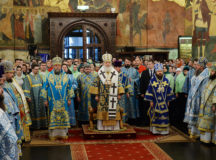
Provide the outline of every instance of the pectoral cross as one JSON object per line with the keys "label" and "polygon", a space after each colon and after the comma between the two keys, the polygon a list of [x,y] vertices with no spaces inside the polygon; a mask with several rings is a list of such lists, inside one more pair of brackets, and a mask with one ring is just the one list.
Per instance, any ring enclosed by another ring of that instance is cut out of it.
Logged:
{"label": "pectoral cross", "polygon": [[107,78],[105,76],[105,71],[104,73],[101,69],[100,75],[101,75],[105,78],[103,79]]}
{"label": "pectoral cross", "polygon": [[117,85],[116,87],[114,82],[113,85],[110,87],[113,88],[113,93],[115,93],[115,88],[117,88]]}
{"label": "pectoral cross", "polygon": [[111,72],[112,76],[111,74],[111,79],[114,78],[112,77],[116,75],[115,71]]}
{"label": "pectoral cross", "polygon": [[114,103],[116,103],[116,102],[113,97],[111,101],[110,101],[112,104],[112,108],[114,108]]}
{"label": "pectoral cross", "polygon": [[160,93],[160,92],[164,92],[164,87],[161,85],[159,85],[157,92]]}

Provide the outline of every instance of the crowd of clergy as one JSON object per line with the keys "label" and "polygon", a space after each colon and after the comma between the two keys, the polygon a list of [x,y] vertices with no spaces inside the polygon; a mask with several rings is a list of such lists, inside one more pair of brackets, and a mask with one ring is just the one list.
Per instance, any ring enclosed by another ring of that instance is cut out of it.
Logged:
{"label": "crowd of clergy", "polygon": [[[44,62],[38,57],[32,57],[31,62],[27,63],[20,59],[16,59],[14,63],[6,60],[1,60],[0,67],[0,160],[6,160],[10,159],[15,160],[22,156],[21,148],[22,144],[31,141],[31,133],[35,130],[48,130],[50,140],[54,140],[57,138],[68,139],[68,129],[78,127],[89,123],[89,106],[97,111],[97,130],[122,130],[121,124],[115,122],[119,122],[121,118],[119,108],[123,108],[122,122],[135,126],[150,126],[150,131],[154,134],[160,134],[165,135],[169,134],[169,126],[171,125],[186,133],[192,138],[198,139],[205,143],[216,143],[216,120],[215,116],[216,104],[216,66],[208,63],[207,59],[203,57],[187,61],[180,59],[166,61],[146,60],[141,57],[127,57],[123,59],[118,59],[106,53],[103,57],[101,62],[95,62],[90,59],[83,63],[81,59],[63,59],[59,57],[55,57],[51,60]],[[106,80],[105,75],[110,75],[110,82]],[[117,75],[117,81],[111,79]],[[102,107],[108,105],[108,109]],[[115,110],[112,110],[114,105]]]}

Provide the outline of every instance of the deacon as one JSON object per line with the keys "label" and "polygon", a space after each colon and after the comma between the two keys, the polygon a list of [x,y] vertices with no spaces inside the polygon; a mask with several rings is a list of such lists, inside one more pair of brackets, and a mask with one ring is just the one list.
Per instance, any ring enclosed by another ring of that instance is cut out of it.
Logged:
{"label": "deacon", "polygon": [[91,72],[91,67],[88,63],[84,65],[84,73],[79,76],[77,80],[78,86],[78,93],[77,98],[79,103],[80,102],[78,109],[78,120],[80,125],[86,123],[88,123],[89,119],[88,107],[91,106],[91,95],[89,89],[95,78]]}
{"label": "deacon", "polygon": [[206,66],[208,61],[207,60],[205,57],[201,57],[199,60],[197,65],[196,68],[195,74],[191,80],[191,87],[189,92],[186,106],[186,110],[184,120],[184,122],[188,124],[188,128],[189,132],[191,138],[198,138],[200,134],[199,130],[197,129],[197,125],[200,107],[201,105],[201,96],[205,88],[208,81],[209,75],[209,71],[207,67]]}
{"label": "deacon", "polygon": [[6,90],[10,95],[16,103],[19,109],[21,121],[21,127],[23,130],[24,135],[24,139],[26,142],[30,141],[30,135],[29,126],[32,124],[30,116],[28,102],[27,104],[26,98],[22,89],[13,77],[14,75],[13,66],[12,62],[8,61],[5,61],[0,64],[3,65],[5,73],[5,76],[6,80],[4,84],[4,90]]}
{"label": "deacon", "polygon": [[139,101],[137,97],[139,90],[139,73],[135,68],[131,67],[131,60],[128,58],[126,58],[125,61],[125,65],[122,69],[122,72],[126,73],[127,76],[129,80],[129,85],[130,83],[132,91],[131,93],[127,104],[128,106],[128,118],[131,120],[135,120],[140,117],[139,112]]}
{"label": "deacon", "polygon": [[97,129],[100,130],[120,130],[120,128],[123,128],[123,123],[120,123],[121,119],[119,100],[121,99],[121,95],[124,94],[124,90],[119,80],[119,75],[117,71],[112,67],[112,55],[107,53],[102,56],[103,61],[103,65],[98,72],[98,75],[91,87],[90,89],[90,93],[97,96],[95,96],[95,100],[99,102],[97,106]]}
{"label": "deacon", "polygon": [[125,93],[126,94],[123,94],[120,101],[119,100],[120,107],[122,107],[124,111],[123,112],[123,122],[125,123],[128,119],[128,112],[129,100],[130,96],[134,95],[133,94],[133,91],[128,78],[127,74],[121,71],[122,63],[121,61],[116,60],[114,63],[115,70],[118,72],[119,76],[119,80],[122,85],[123,89],[124,87]]}
{"label": "deacon", "polygon": [[41,62],[40,67],[40,69],[39,73],[43,80],[44,83],[46,80],[46,78],[49,73],[49,70],[48,72],[46,62]]}
{"label": "deacon", "polygon": [[46,109],[44,105],[43,98],[39,95],[41,95],[41,93],[43,82],[43,78],[40,76],[39,71],[39,66],[36,64],[32,64],[32,68],[31,66],[32,71],[30,74],[25,77],[23,87],[24,93],[27,99],[29,105],[31,118],[32,120],[32,124],[31,128],[34,129],[42,129],[47,127],[47,118]]}
{"label": "deacon", "polygon": [[57,138],[67,139],[68,128],[70,128],[70,122],[69,118],[68,107],[71,103],[71,98],[73,98],[74,94],[74,93],[71,82],[67,74],[61,70],[62,59],[59,57],[54,57],[52,61],[54,68],[48,75],[42,89],[41,94],[45,102],[44,103],[46,107],[47,105],[49,112],[49,123],[48,127],[49,131],[49,137],[51,140],[55,140]]}
{"label": "deacon", "polygon": [[168,80],[163,73],[163,65],[161,64],[155,64],[155,69],[156,73],[150,81],[150,82],[149,86],[145,95],[145,100],[151,101],[150,102],[150,106],[149,113],[148,113],[150,117],[150,131],[154,134],[159,134],[164,135],[169,134],[169,109],[168,109],[170,101],[174,100],[175,96],[170,85]]}
{"label": "deacon", "polygon": [[200,132],[200,140],[205,143],[212,143],[216,144],[216,121],[216,113],[215,115],[216,107],[216,65],[213,65],[212,68],[211,74],[208,80],[208,82],[203,92],[202,93],[201,99],[201,103],[199,115],[198,128]]}

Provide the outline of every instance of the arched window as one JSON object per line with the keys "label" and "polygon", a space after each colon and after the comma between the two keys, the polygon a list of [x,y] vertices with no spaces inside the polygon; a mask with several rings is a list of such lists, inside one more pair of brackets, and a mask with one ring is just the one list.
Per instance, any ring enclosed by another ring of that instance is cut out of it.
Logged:
{"label": "arched window", "polygon": [[95,61],[100,61],[101,59],[102,54],[104,50],[104,41],[102,36],[101,35],[95,28],[88,25],[82,24],[84,25],[79,25],[72,27],[70,31],[68,32],[64,38],[63,46],[64,54],[64,58],[72,58],[72,59],[76,58],[80,58],[84,60],[85,61],[90,58]]}

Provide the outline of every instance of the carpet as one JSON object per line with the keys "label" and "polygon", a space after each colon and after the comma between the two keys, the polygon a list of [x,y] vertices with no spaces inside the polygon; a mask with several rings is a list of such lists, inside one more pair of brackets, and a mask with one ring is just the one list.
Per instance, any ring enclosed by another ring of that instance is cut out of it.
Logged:
{"label": "carpet", "polygon": [[[160,135],[154,135],[150,132],[148,128],[144,128],[134,127],[134,128],[136,132],[136,139],[107,139],[91,140],[87,140],[83,138],[83,134],[82,129],[78,128],[69,130],[69,138],[66,140],[60,140],[60,139],[53,142],[52,140],[52,143],[65,144],[86,144],[111,143],[131,143],[150,142],[156,142],[160,141],[177,136],[178,134],[179,133],[171,129],[169,135],[164,135],[166,136]],[[49,141],[48,135],[48,131],[44,131],[46,130],[42,131],[35,131],[32,136],[32,144],[34,144],[35,140],[44,141]]]}
{"label": "carpet", "polygon": [[72,144],[71,147],[71,155],[73,160],[124,160],[173,160],[169,156],[154,143],[150,143],[146,142],[148,143],[129,143],[109,144]]}

